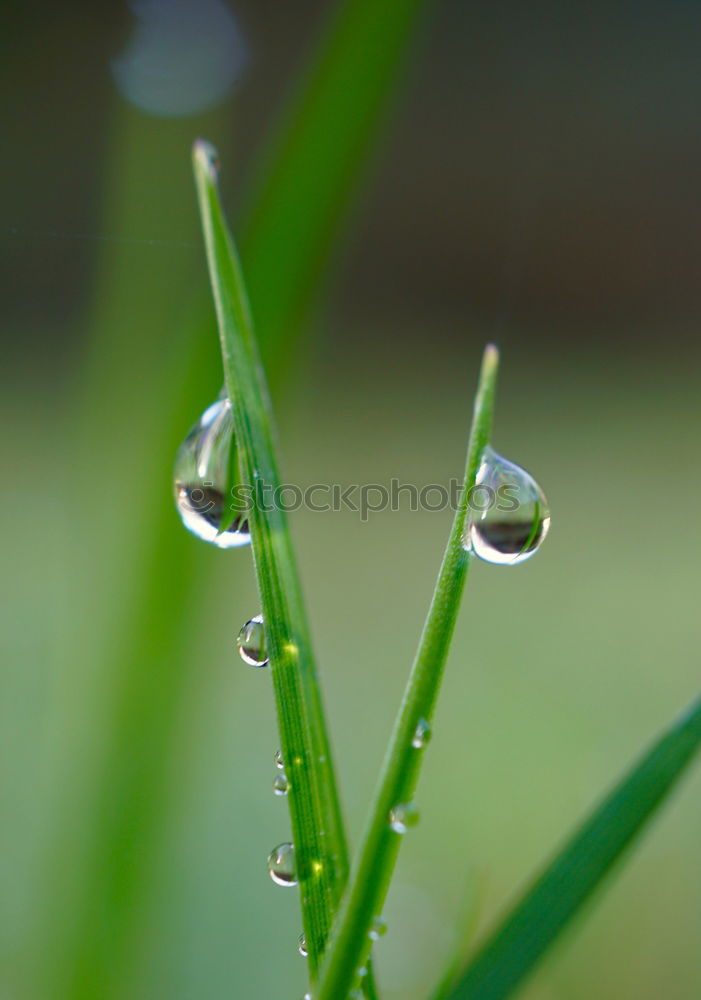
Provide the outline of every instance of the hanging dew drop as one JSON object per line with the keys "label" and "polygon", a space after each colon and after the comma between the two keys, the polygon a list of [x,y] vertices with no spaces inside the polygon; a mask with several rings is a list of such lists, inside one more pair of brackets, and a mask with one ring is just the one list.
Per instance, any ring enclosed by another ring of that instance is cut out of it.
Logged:
{"label": "hanging dew drop", "polygon": [[431,728],[429,723],[425,719],[421,718],[418,722],[412,739],[412,747],[416,749],[421,749],[425,748],[431,738]]}
{"label": "hanging dew drop", "polygon": [[188,434],[177,452],[174,469],[174,486],[176,505],[184,526],[199,538],[223,549],[250,544],[250,533],[245,511],[237,512],[232,501],[228,501],[237,473],[236,454],[233,433],[233,416],[230,400],[222,394],[203,414]]}
{"label": "hanging dew drop", "polygon": [[306,940],[304,934],[301,934],[298,940],[298,951],[300,955],[304,958],[308,958],[308,950],[306,944]]}
{"label": "hanging dew drop", "polygon": [[268,858],[268,873],[275,884],[287,887],[292,887],[298,884],[294,846],[288,841],[277,846],[270,854]]}
{"label": "hanging dew drop", "polygon": [[417,824],[419,817],[418,811],[414,803],[403,803],[395,806],[391,811],[389,817],[390,828],[396,833],[401,834],[406,833],[409,828]]}
{"label": "hanging dew drop", "polygon": [[289,787],[287,778],[284,773],[280,773],[274,778],[273,785],[273,791],[276,796],[283,796],[287,795]]}
{"label": "hanging dew drop", "polygon": [[275,767],[280,770],[284,770],[284,763],[281,751],[279,749],[275,754],[274,759]]}
{"label": "hanging dew drop", "polygon": [[468,524],[463,546],[484,561],[499,565],[515,565],[531,557],[539,549],[550,528],[550,514],[546,497],[538,484],[526,470],[502,457],[488,447],[484,453],[473,490],[469,499]]}
{"label": "hanging dew drop", "polygon": [[295,852],[292,843],[286,842],[275,848],[268,857],[268,872],[273,882],[278,885],[286,887],[292,887],[298,884],[296,868]]}
{"label": "hanging dew drop", "polygon": [[265,631],[262,616],[258,615],[245,623],[238,634],[237,643],[240,655],[244,662],[254,667],[265,667],[269,661],[266,649]]}

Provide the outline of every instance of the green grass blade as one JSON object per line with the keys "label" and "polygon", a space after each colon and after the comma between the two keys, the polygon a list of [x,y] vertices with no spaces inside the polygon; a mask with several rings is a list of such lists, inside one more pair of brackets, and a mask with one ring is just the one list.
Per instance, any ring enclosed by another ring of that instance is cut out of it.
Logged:
{"label": "green grass blade", "polygon": [[370,948],[369,934],[373,919],[382,909],[402,837],[389,827],[389,813],[397,804],[410,802],[418,779],[423,752],[411,745],[418,726],[423,719],[430,723],[467,573],[469,557],[462,544],[466,523],[469,488],[474,485],[484,450],[490,440],[499,352],[490,344],[484,353],[468,450],[464,490],[453,524],[425,626],[380,777],[376,795],[341,912],[328,950],[315,1000],[338,1000],[348,994]]}
{"label": "green grass blade", "polygon": [[335,10],[315,54],[262,160],[260,181],[252,195],[253,210],[244,229],[242,253],[258,334],[267,354],[274,355],[280,341],[296,328],[306,313],[328,259],[336,233],[358,181],[407,53],[417,17],[427,0],[346,0]]}
{"label": "green grass blade", "polygon": [[700,698],[665,732],[623,778],[562,849],[480,950],[451,994],[449,1000],[502,1000],[513,993],[556,940],[660,806],[701,745],[701,702]]}
{"label": "green grass blade", "polygon": [[[254,502],[250,512],[253,554],[263,613],[279,722],[281,747],[289,784],[288,794],[310,971],[313,977],[330,928],[334,909],[347,875],[347,853],[331,757],[300,586],[285,512],[269,502],[265,511]],[[217,187],[214,149],[202,141],[195,143],[192,157],[220,336],[226,387],[232,403],[244,483],[261,482],[273,491],[280,483],[272,440],[272,416],[254,336],[249,308],[238,257],[224,218]]]}

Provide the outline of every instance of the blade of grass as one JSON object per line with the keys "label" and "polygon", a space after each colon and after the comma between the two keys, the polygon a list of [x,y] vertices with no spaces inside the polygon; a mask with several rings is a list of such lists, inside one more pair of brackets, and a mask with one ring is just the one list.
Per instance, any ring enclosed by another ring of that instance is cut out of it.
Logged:
{"label": "blade of grass", "polygon": [[[335,8],[313,58],[268,147],[261,157],[260,176],[252,201],[254,208],[244,229],[242,253],[258,334],[267,354],[273,356],[282,339],[301,324],[328,258],[338,227],[359,180],[369,150],[403,66],[418,16],[428,0],[348,0]],[[281,241],[290,248],[287,253],[279,253]]]}
{"label": "blade of grass", "polygon": [[[285,512],[275,503],[263,506],[253,502],[249,515],[256,575],[261,601],[278,715],[282,753],[289,784],[288,794],[310,974],[314,977],[347,872],[347,851],[330,751],[300,585]],[[194,171],[220,337],[226,388],[232,404],[243,482],[252,487],[262,482],[272,493],[280,484],[272,437],[272,414],[253,333],[251,317],[238,256],[223,216],[217,185],[216,154],[211,145],[199,140],[193,148]]]}
{"label": "blade of grass", "polygon": [[456,513],[426,622],[384,763],[374,801],[347,892],[328,950],[315,1000],[335,1000],[347,996],[370,949],[370,929],[383,906],[402,837],[390,827],[390,812],[399,804],[410,803],[416,785],[424,751],[414,747],[413,742],[419,724],[431,721],[469,563],[469,556],[462,544],[468,508],[469,490],[474,485],[484,450],[490,439],[498,361],[497,349],[490,344],[485,350],[479,380],[467,457],[464,490]]}
{"label": "blade of grass", "polygon": [[450,995],[450,1000],[501,1000],[512,995],[587,901],[664,801],[701,745],[701,699],[697,699],[658,739],[586,820],[481,948]]}

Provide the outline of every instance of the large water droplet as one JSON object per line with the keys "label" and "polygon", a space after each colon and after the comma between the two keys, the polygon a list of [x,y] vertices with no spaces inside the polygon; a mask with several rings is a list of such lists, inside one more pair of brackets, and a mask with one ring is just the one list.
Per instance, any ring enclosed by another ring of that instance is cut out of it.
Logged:
{"label": "large water droplet", "polygon": [[174,470],[174,484],[176,505],[182,521],[186,528],[201,539],[223,549],[250,544],[250,531],[244,511],[236,515],[229,492],[237,476],[232,407],[227,397],[221,396],[205,411],[186,437],[177,453]]}
{"label": "large water droplet", "polygon": [[405,834],[407,830],[418,822],[419,814],[415,804],[410,802],[398,804],[391,810],[389,818],[390,826],[393,831],[399,834]]}
{"label": "large water droplet", "polygon": [[245,623],[237,637],[237,643],[240,655],[244,662],[254,667],[265,667],[269,661],[266,649],[265,631],[262,616],[258,615]]}
{"label": "large water droplet", "polygon": [[284,772],[279,774],[274,778],[273,785],[273,791],[276,796],[283,796],[287,795],[289,787],[287,778]]}
{"label": "large water droplet", "polygon": [[297,878],[295,852],[292,843],[286,842],[276,847],[268,857],[268,872],[273,882],[278,885],[286,887],[292,887],[297,885]]}
{"label": "large water droplet", "polygon": [[308,957],[308,950],[306,944],[306,940],[304,934],[301,934],[298,940],[298,950],[300,955],[305,958]]}
{"label": "large water droplet", "polygon": [[429,743],[431,736],[431,729],[430,725],[426,719],[421,718],[418,722],[412,739],[412,746],[417,749],[422,749]]}
{"label": "large water droplet", "polygon": [[467,530],[464,543],[466,549],[471,549],[481,560],[500,565],[514,565],[524,561],[536,552],[547,534],[550,524],[550,514],[546,498],[541,488],[526,470],[502,457],[488,447],[484,453],[470,501]]}

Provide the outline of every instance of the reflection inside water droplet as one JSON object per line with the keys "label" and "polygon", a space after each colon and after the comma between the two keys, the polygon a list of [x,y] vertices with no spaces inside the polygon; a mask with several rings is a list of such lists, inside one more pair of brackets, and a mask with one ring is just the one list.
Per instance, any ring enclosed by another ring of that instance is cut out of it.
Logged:
{"label": "reflection inside water droplet", "polygon": [[254,667],[265,667],[269,661],[266,650],[266,640],[262,615],[258,615],[245,623],[237,637],[237,643],[240,655],[244,662]]}
{"label": "reflection inside water droplet", "polygon": [[250,533],[245,511],[236,512],[229,492],[239,477],[233,431],[233,416],[230,401],[222,395],[215,403],[208,407],[186,437],[177,453],[174,470],[174,484],[176,505],[184,526],[199,538],[220,548],[230,548],[250,544]]}
{"label": "reflection inside water droplet", "polygon": [[499,565],[515,565],[528,559],[537,551],[548,532],[550,524],[550,514],[546,498],[541,488],[526,470],[502,457],[488,447],[485,450],[475,484],[469,498],[468,523],[464,544],[482,560]]}
{"label": "reflection inside water droplet", "polygon": [[277,846],[270,854],[268,858],[268,872],[273,882],[278,885],[286,887],[292,887],[297,885],[296,861],[294,848],[291,843],[286,842]]}
{"label": "reflection inside water droplet", "polygon": [[306,944],[306,940],[304,934],[301,934],[298,940],[298,951],[301,956],[305,958],[308,957],[308,952]]}

